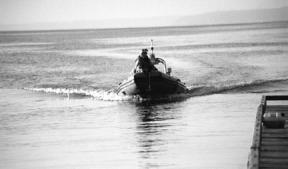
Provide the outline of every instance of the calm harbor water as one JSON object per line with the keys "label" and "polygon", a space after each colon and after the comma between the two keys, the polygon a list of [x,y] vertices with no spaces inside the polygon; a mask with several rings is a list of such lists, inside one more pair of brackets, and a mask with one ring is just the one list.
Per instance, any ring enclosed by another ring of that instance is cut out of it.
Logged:
{"label": "calm harbor water", "polygon": [[[245,168],[252,139],[256,110],[262,94],[287,94],[288,74],[288,33],[288,22],[273,23],[187,27],[141,28],[133,29],[88,30],[33,32],[0,32],[0,168],[23,169],[39,168],[56,169],[75,168],[79,169],[102,168],[108,169],[121,168],[164,168],[175,169],[193,168],[208,169],[215,168],[240,169]],[[173,70],[172,74],[180,78],[190,89],[189,95],[180,99],[163,102],[139,102],[127,97],[119,97],[110,91],[129,75],[135,59],[142,48],[148,48],[151,37],[155,42],[156,55],[165,59]]]}

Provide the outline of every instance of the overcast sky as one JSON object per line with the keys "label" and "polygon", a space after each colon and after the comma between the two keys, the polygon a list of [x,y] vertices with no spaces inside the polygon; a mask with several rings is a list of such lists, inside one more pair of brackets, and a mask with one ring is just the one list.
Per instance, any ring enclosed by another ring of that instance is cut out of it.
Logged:
{"label": "overcast sky", "polygon": [[87,21],[104,20],[114,18],[141,18],[157,16],[170,16],[193,15],[215,11],[248,9],[269,8],[275,8],[284,6],[288,6],[288,0],[0,0],[0,25],[9,24],[24,24],[37,23],[60,22]]}

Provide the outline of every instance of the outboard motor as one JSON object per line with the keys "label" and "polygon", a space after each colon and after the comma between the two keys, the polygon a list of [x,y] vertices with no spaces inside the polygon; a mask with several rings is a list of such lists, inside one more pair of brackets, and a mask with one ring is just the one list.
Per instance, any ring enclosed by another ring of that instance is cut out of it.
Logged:
{"label": "outboard motor", "polygon": [[171,75],[172,71],[172,68],[168,67],[166,74]]}

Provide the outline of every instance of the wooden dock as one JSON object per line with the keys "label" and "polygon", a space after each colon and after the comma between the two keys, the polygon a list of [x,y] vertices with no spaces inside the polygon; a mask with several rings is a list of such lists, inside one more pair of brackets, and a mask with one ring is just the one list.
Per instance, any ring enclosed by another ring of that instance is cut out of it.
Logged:
{"label": "wooden dock", "polygon": [[[288,96],[263,96],[257,112],[254,131],[253,140],[247,166],[248,169],[288,169],[288,103]],[[272,115],[268,117],[268,115]],[[272,124],[272,126],[268,125]]]}

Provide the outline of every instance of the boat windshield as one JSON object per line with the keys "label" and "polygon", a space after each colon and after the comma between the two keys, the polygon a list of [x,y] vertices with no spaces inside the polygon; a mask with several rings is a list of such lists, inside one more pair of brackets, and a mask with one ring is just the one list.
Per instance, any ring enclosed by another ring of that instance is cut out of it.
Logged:
{"label": "boat windshield", "polygon": [[167,68],[165,60],[161,58],[155,58],[155,64],[154,65],[161,63],[163,66],[163,72],[166,73],[167,73]]}

